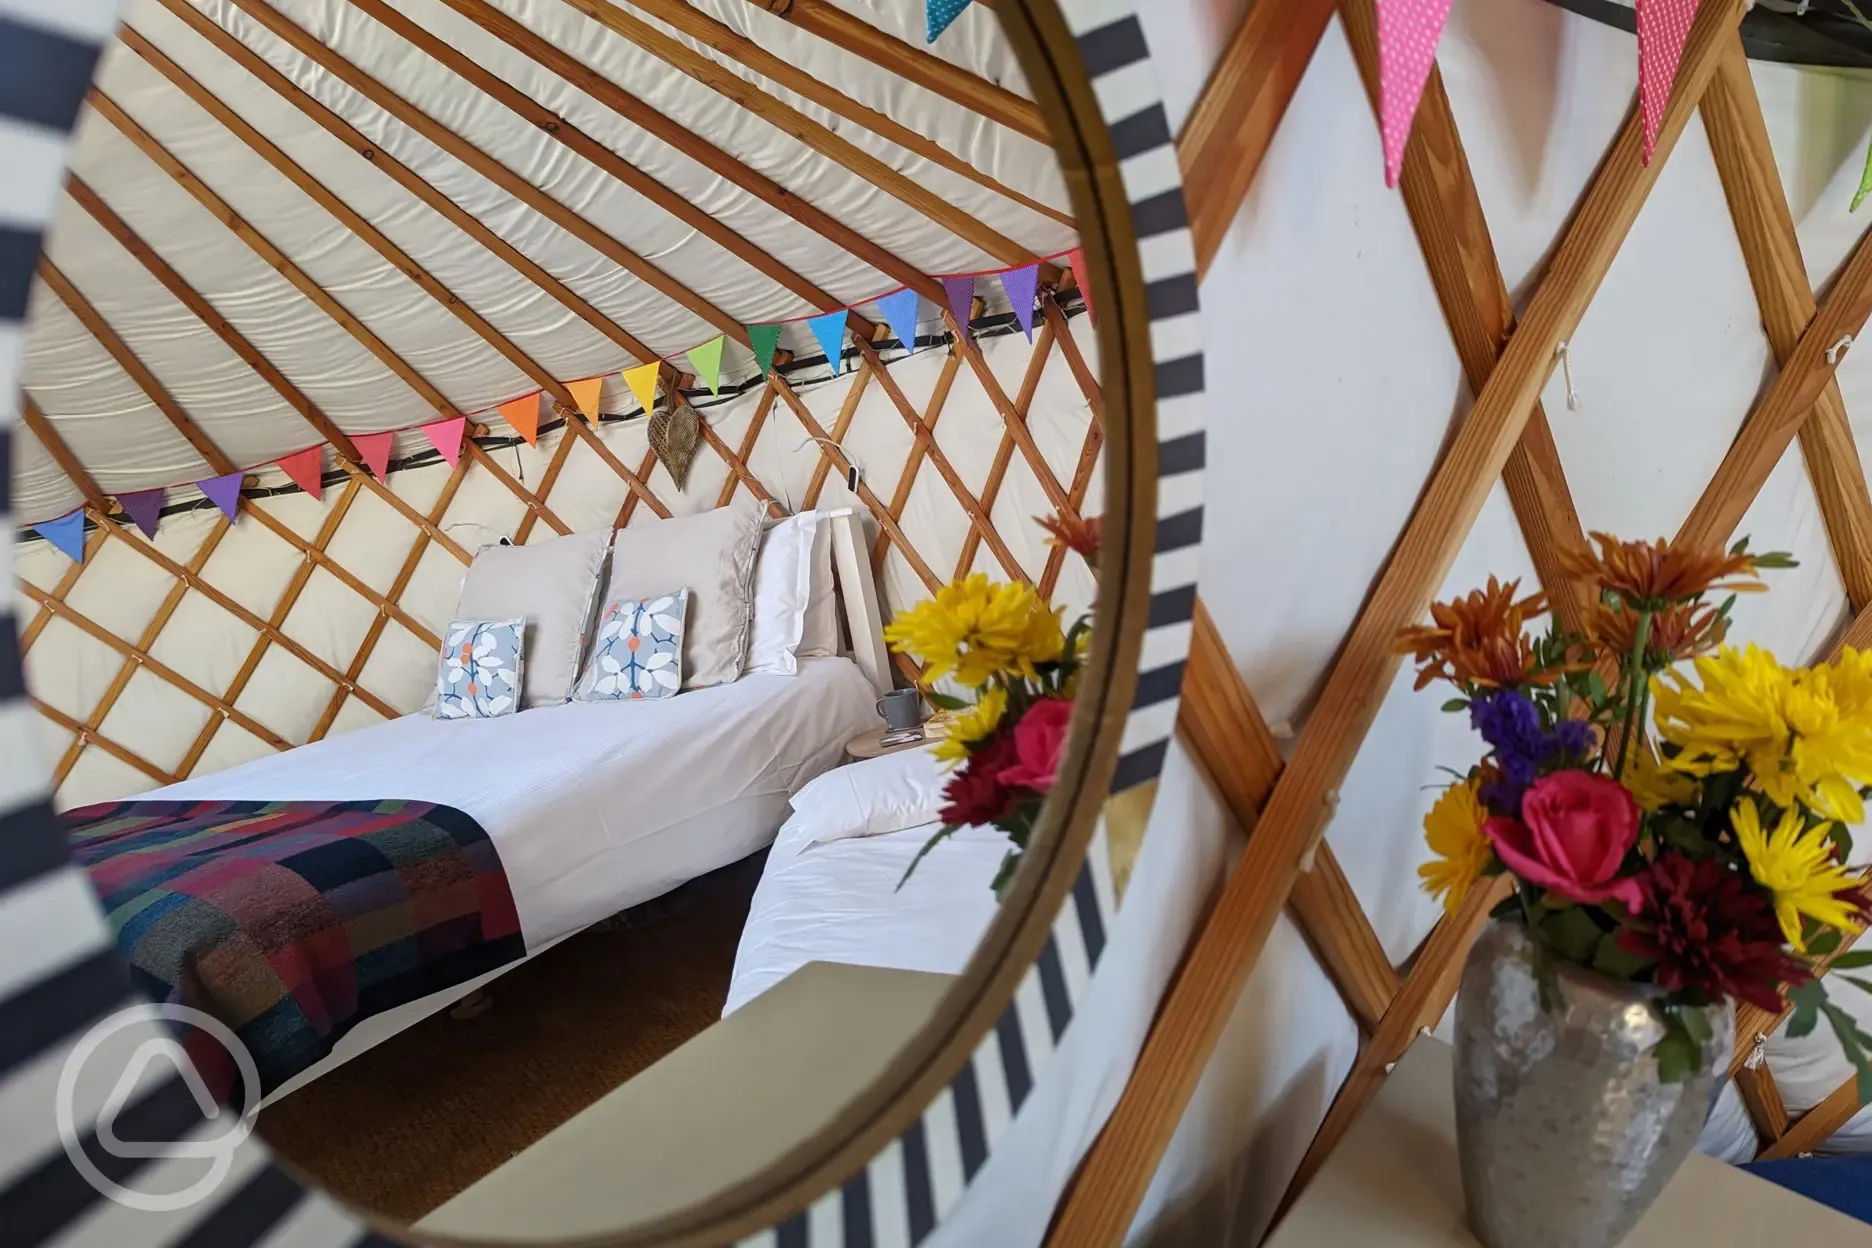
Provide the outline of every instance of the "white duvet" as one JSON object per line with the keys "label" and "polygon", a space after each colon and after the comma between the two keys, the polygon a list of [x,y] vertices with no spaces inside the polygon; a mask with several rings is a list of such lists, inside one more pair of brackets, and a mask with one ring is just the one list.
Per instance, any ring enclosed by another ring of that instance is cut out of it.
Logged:
{"label": "white duvet", "polygon": [[955,974],[961,972],[998,907],[990,885],[1012,843],[997,828],[964,827],[927,854],[900,892],[896,887],[917,853],[941,825],[935,822],[896,832],[817,842],[818,826],[798,814],[787,821],[775,839],[742,936],[723,1014],[730,1014],[808,962],[819,961]]}
{"label": "white duvet", "polygon": [[494,841],[510,883],[529,952],[755,851],[770,841],[786,814],[790,795],[842,758],[845,742],[876,724],[873,689],[848,658],[802,660],[797,676],[749,675],[731,684],[657,700],[544,706],[491,720],[438,721],[415,714],[142,795],[153,799],[342,800],[397,798],[444,803],[473,817]]}

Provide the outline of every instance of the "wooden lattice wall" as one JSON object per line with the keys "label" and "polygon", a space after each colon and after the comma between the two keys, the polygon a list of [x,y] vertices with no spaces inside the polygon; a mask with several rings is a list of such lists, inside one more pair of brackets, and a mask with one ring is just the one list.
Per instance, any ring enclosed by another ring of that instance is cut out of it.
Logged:
{"label": "wooden lattice wall", "polygon": [[[1739,34],[1742,0],[1702,0],[1651,163],[1640,161],[1640,123],[1635,103],[1552,252],[1517,321],[1441,77],[1432,69],[1405,157],[1400,191],[1475,401],[1448,443],[1330,671],[1306,724],[1284,759],[1215,627],[1199,609],[1179,728],[1184,741],[1250,839],[1167,996],[1125,1094],[1074,1182],[1049,1241],[1062,1247],[1120,1243],[1282,908],[1291,914],[1361,1030],[1360,1051],[1286,1192],[1291,1204],[1371,1101],[1397,1059],[1449,1006],[1463,957],[1500,891],[1478,888],[1456,914],[1439,921],[1402,966],[1393,965],[1323,836],[1336,795],[1398,669],[1390,639],[1425,612],[1498,478],[1504,485],[1534,564],[1562,622],[1576,629],[1583,599],[1553,557],[1584,537],[1539,396],[1692,113],[1699,110],[1778,369],[1676,536],[1701,545],[1725,544],[1792,440],[1799,443],[1855,617],[1837,645],[1872,644],[1872,502],[1834,375],[1840,341],[1861,331],[1872,308],[1872,248],[1863,236],[1819,303],[1811,288]],[[1254,5],[1224,54],[1177,141],[1198,259],[1207,268],[1231,226],[1317,45],[1336,12],[1375,103],[1377,78],[1376,18],[1371,0],[1295,0]],[[1749,1006],[1740,1009],[1734,1070],[1768,1158],[1812,1150],[1860,1107],[1853,1081],[1792,1122],[1766,1065],[1746,1060],[1781,1019]]]}

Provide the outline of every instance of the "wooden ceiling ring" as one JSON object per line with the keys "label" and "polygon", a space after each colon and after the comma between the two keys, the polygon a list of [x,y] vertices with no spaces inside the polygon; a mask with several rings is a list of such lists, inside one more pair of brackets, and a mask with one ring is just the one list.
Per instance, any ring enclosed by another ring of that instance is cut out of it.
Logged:
{"label": "wooden ceiling ring", "polygon": [[[170,8],[208,41],[287,102],[439,214],[572,313],[637,360],[655,358],[641,342],[526,255],[316,99],[195,6],[184,3]],[[123,28],[130,36],[136,33],[128,27]]]}
{"label": "wooden ceiling ring", "polygon": [[[85,720],[82,727],[54,768],[51,787],[55,794],[63,784],[89,743],[101,730],[104,722],[141,665],[136,658],[125,658]],[[138,652],[145,653],[153,649],[161,633],[189,591],[189,582],[177,577],[133,645]],[[187,566],[190,573],[198,575],[230,528],[225,519],[205,536]],[[207,722],[212,726],[223,722],[220,716],[210,715]],[[109,522],[100,520],[101,528]],[[238,700],[236,694],[228,700]]]}
{"label": "wooden ceiling ring", "polygon": [[[1058,223],[1076,229],[1073,216],[1015,191],[940,145],[768,51],[765,47],[683,0],[638,0],[634,6],[784,87],[871,132]],[[603,23],[611,7],[607,0],[573,0],[574,7]]]}
{"label": "wooden ceiling ring", "polygon": [[[1701,107],[1706,132],[1761,313],[1763,326],[1778,364],[1785,368],[1817,307],[1762,115],[1739,36],[1723,54]],[[1872,604],[1872,499],[1836,379],[1829,378],[1798,436],[1836,562],[1854,611]]]}
{"label": "wooden ceiling ring", "polygon": [[[428,514],[429,527],[421,528],[394,580],[384,595],[388,600],[399,602],[419,566],[435,526],[441,523],[461,486],[471,462],[471,457],[464,455],[458,458]],[[370,622],[356,654],[345,670],[346,683],[336,687],[308,738],[308,742],[320,740],[330,731],[351,689],[359,679],[390,620],[389,612],[379,611]]]}
{"label": "wooden ceiling ring", "polygon": [[[475,23],[655,137],[676,148],[755,197],[889,277],[940,304],[946,299],[940,281],[919,271],[849,227],[641,101],[493,7],[463,0],[442,0]],[[233,0],[237,4],[265,7],[259,0]]]}
{"label": "wooden ceiling ring", "polygon": [[[855,177],[897,200],[940,228],[982,250],[1003,264],[1016,266],[1042,262],[1030,250],[967,213],[945,198],[791,105],[767,93],[725,65],[636,18],[620,7],[606,4],[598,21],[638,48],[753,114]],[[442,0],[446,4],[481,24],[477,13],[500,13],[488,0]],[[591,0],[564,0],[589,16],[597,9]],[[508,20],[499,24],[508,31],[518,24]],[[585,69],[588,77],[602,77],[595,69]],[[1045,264],[1050,279],[1058,271]],[[356,0],[377,5],[382,0]]]}
{"label": "wooden ceiling ring", "polygon": [[1106,1130],[1109,1145],[1093,1147],[1052,1233],[1055,1244],[1113,1244],[1122,1237],[1228,1017],[1228,1013],[1291,891],[1321,819],[1327,793],[1340,782],[1373,720],[1399,661],[1390,651],[1396,631],[1419,617],[1441,582],[1526,425],[1553,364],[1555,346],[1576,327],[1713,72],[1721,41],[1741,18],[1740,0],[1702,4],[1694,21],[1650,164],[1642,162],[1639,118],[1633,109],[1570,221],[1522,320],[1436,468],[1328,675],[1319,699],[1214,910],[1193,942]]}
{"label": "wooden ceiling ring", "polygon": [[[906,458],[887,508],[888,513],[897,521],[901,521],[925,454],[925,443],[914,438],[906,452]],[[933,432],[944,410],[960,366],[960,356],[950,351],[946,356],[923,414],[923,424]],[[871,559],[875,575],[881,576],[884,557],[889,547],[888,537],[881,529],[872,547]],[[977,535],[972,525],[964,542],[976,540]]]}
{"label": "wooden ceiling ring", "polygon": [[[1057,333],[1051,322],[1044,322],[1030,357],[1019,388],[1013,399],[1013,406],[1024,424],[1046,364],[1052,353]],[[982,488],[981,499],[984,510],[991,514],[1016,448],[1011,434],[1005,427],[999,435],[996,450]],[[964,541],[957,560],[955,577],[959,580],[973,569],[979,547],[979,534],[972,529]],[[952,361],[959,362],[959,353],[952,353]],[[1052,301],[1050,296],[1043,301],[1050,305]]]}
{"label": "wooden ceiling ring", "polygon": [[[237,703],[263,660],[275,635],[281,635],[288,618],[316,567],[314,558],[307,554],[300,561],[267,622],[268,630],[258,637],[222,695],[229,703]],[[352,477],[347,481],[335,503],[331,506],[312,541],[313,548],[322,554],[338,530],[361,488],[362,478]],[[208,748],[222,721],[217,717],[209,717],[176,767],[178,774],[184,778],[191,775]],[[394,718],[395,710],[372,695],[365,695],[379,713]]]}
{"label": "wooden ceiling ring", "polygon": [[60,727],[77,735],[81,744],[93,745],[142,773],[160,785],[174,784],[178,778],[135,753],[96,732],[88,730],[86,725],[34,695],[27,696],[37,712]]}
{"label": "wooden ceiling ring", "polygon": [[752,4],[787,20],[791,24],[966,108],[1043,144],[1053,141],[1037,105],[984,78],[891,35],[824,0],[748,0]]}

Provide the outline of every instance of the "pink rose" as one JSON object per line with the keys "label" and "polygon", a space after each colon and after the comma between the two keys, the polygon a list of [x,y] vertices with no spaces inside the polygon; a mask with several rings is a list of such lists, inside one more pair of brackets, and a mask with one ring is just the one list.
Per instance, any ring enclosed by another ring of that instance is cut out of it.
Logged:
{"label": "pink rose", "polygon": [[1521,820],[1500,816],[1489,819],[1483,828],[1503,863],[1520,878],[1579,903],[1596,903],[1615,898],[1634,910],[1642,903],[1637,880],[1616,878],[1639,833],[1639,811],[1629,791],[1608,777],[1567,769],[1536,780],[1523,799]]}
{"label": "pink rose", "polygon": [[1049,791],[1054,782],[1072,711],[1072,701],[1056,698],[1047,698],[1034,703],[1014,726],[1012,734],[1015,750],[1015,762],[998,773],[1000,782],[1007,787],[1024,787],[1043,793]]}

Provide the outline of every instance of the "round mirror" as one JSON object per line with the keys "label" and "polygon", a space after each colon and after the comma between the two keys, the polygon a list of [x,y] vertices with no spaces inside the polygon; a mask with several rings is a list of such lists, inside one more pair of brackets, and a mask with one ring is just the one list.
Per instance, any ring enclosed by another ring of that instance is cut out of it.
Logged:
{"label": "round mirror", "polygon": [[0,0],[0,108],[9,169],[0,310],[20,358],[10,480],[18,633],[0,882],[0,1108],[26,1130],[0,1150],[0,1209],[25,1242],[355,1238],[359,1226],[423,1242],[921,1242],[955,1207],[1050,1069],[1099,970],[1137,858],[1189,648],[1203,453],[1195,283],[1175,160],[1136,21],[1110,0],[938,0],[891,7],[809,0],[139,0],[45,12]]}

